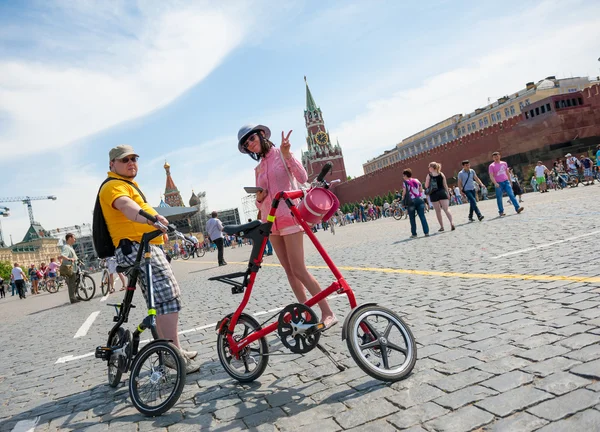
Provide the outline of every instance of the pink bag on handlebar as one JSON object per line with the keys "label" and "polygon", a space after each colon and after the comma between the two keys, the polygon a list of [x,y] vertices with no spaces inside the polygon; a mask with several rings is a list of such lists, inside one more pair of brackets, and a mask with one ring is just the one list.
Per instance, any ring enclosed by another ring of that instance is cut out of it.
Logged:
{"label": "pink bag on handlebar", "polygon": [[340,204],[338,198],[330,191],[323,188],[317,187],[309,190],[298,206],[298,210],[304,220],[311,226],[317,224],[322,220],[325,221],[329,220],[338,209]]}

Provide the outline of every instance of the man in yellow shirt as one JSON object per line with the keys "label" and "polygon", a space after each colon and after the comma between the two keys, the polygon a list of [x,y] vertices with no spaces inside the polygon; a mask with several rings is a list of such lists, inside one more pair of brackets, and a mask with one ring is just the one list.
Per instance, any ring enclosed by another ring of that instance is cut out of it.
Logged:
{"label": "man in yellow shirt", "polygon": [[[134,179],[138,172],[138,156],[132,147],[127,145],[119,145],[109,151],[109,167],[108,177],[116,180],[106,182],[100,190],[99,197],[103,215],[115,248],[115,256],[119,265],[130,266],[134,264],[143,234],[157,229],[151,222],[139,214],[140,208],[155,217],[164,225],[169,225],[167,219],[160,215],[148,204]],[[181,350],[177,331],[178,323],[178,314],[181,308],[180,289],[164,253],[158,246],[164,243],[162,235],[151,241],[151,257],[152,278],[157,314],[157,329],[159,337],[170,340],[178,347],[186,360],[187,373],[199,371],[199,366],[191,361],[198,353]],[[145,266],[140,266],[144,277],[140,279],[144,286],[146,281]]]}

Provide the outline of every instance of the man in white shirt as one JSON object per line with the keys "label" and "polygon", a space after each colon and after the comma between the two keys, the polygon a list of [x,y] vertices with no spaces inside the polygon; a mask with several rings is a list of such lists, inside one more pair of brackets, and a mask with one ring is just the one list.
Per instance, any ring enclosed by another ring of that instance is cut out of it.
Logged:
{"label": "man in white shirt", "polygon": [[218,260],[219,266],[223,266],[228,264],[224,261],[223,252],[223,225],[221,221],[217,218],[218,214],[215,210],[211,214],[211,219],[208,220],[206,227],[208,235],[211,241],[217,246],[218,250]]}
{"label": "man in white shirt", "polygon": [[535,170],[536,181],[538,185],[541,194],[542,193],[547,192],[547,187],[545,174],[548,170],[546,166],[544,165],[543,165],[542,161],[538,161]]}
{"label": "man in white shirt", "polygon": [[198,252],[199,244],[198,238],[194,235],[193,234],[190,238],[193,242],[193,248],[191,253],[191,257],[194,258],[194,255],[198,256]]}
{"label": "man in white shirt", "polygon": [[462,198],[460,188],[457,186],[454,187],[454,192],[456,199],[457,204],[460,205],[462,204]]}
{"label": "man in white shirt", "polygon": [[14,263],[14,267],[11,272],[11,278],[15,283],[20,299],[26,299],[25,290],[25,281],[27,278],[25,274],[21,268],[18,263]]}
{"label": "man in white shirt", "polygon": [[565,157],[566,159],[567,167],[569,174],[573,175],[577,175],[578,173],[578,168],[579,162],[577,158],[568,153]]}

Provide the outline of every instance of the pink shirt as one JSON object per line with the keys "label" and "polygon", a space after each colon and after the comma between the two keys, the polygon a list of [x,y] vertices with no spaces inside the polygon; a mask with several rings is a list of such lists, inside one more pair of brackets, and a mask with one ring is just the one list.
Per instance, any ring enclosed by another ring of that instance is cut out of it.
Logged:
{"label": "pink shirt", "polygon": [[59,268],[59,264],[56,262],[50,262],[47,267],[47,272],[50,273],[56,273],[56,269]]}
{"label": "pink shirt", "polygon": [[421,185],[421,183],[416,179],[412,179],[412,178],[408,180],[405,180],[409,187],[408,191],[409,189],[410,198],[414,199],[415,198],[422,198],[423,196],[422,192],[419,190]]}
{"label": "pink shirt", "polygon": [[489,172],[490,176],[494,179],[496,183],[502,182],[508,180],[508,166],[506,162],[502,161],[498,163],[494,162],[489,166]]}
{"label": "pink shirt", "polygon": [[[256,186],[267,190],[267,197],[260,203],[256,203],[257,207],[261,212],[261,219],[265,221],[270,211],[272,202],[276,194],[282,191],[288,191],[297,189],[297,183],[306,183],[308,176],[306,171],[300,162],[292,155],[291,159],[285,161],[291,176],[297,180],[293,186],[287,173],[280,153],[280,149],[273,147],[255,168]],[[300,231],[302,230],[296,223],[285,202],[280,202],[276,212],[273,233],[282,235]]]}

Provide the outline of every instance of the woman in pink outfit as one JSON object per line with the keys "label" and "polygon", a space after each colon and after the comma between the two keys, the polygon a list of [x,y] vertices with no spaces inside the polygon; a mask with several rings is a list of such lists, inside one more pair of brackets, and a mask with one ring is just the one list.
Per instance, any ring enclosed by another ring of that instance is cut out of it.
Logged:
{"label": "woman in pink outfit", "polygon": [[[268,127],[260,125],[242,127],[238,133],[238,148],[240,152],[248,154],[259,163],[255,170],[256,186],[264,190],[256,194],[256,203],[261,218],[264,223],[271,209],[272,200],[278,192],[298,189],[298,183],[303,183],[307,181],[307,174],[301,162],[297,160],[291,152],[289,138],[291,131],[285,137],[282,131],[282,142],[279,150],[269,140],[271,133]],[[303,228],[296,223],[286,204],[282,202],[277,209],[270,239],[276,254],[284,270],[298,302],[303,303],[307,302],[306,288],[313,296],[322,291],[316,279],[308,271],[305,264],[303,245]],[[326,299],[318,303],[322,313],[321,321],[329,328],[338,322]]]}

